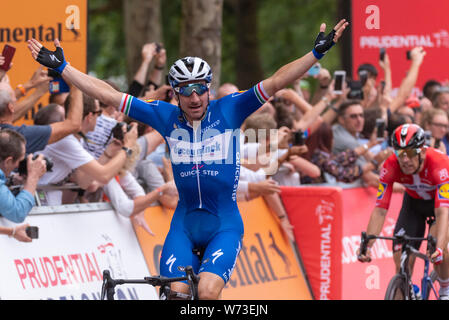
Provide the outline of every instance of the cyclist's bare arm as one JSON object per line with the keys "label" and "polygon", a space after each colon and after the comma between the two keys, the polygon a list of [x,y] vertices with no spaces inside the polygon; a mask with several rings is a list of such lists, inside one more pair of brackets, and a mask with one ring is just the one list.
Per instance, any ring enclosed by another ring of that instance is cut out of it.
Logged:
{"label": "cyclist's bare arm", "polygon": [[121,99],[123,94],[113,88],[108,84],[101,80],[86,74],[69,65],[67,65],[63,71],[62,75],[65,80],[69,81],[87,95],[92,97],[108,105],[113,106],[120,106]]}
{"label": "cyclist's bare arm", "polygon": [[441,249],[446,248],[446,247],[448,243],[448,238],[449,216],[449,208],[447,207],[440,207],[435,209],[436,225],[435,224],[437,242],[436,246]]}
{"label": "cyclist's bare arm", "polygon": [[[279,90],[284,88],[298,79],[318,61],[312,52],[310,52],[298,59],[283,66],[270,77],[263,81],[263,85],[264,89],[269,96],[271,96]],[[334,28],[336,32],[333,41],[336,43],[349,23],[342,19],[338,23]],[[323,22],[320,27],[320,32],[325,32],[326,26]]]}
{"label": "cyclist's bare arm", "polygon": [[[379,235],[382,229],[385,219],[387,212],[387,210],[383,208],[377,207],[375,207],[372,212],[370,218],[366,232],[367,235]],[[368,244],[368,249],[365,256],[359,256],[360,253],[360,249],[358,249],[357,254],[359,257],[359,260],[366,262],[369,262],[371,257],[370,256],[370,252],[369,248],[371,248],[375,240],[371,240]]]}
{"label": "cyclist's bare arm", "polygon": [[[106,104],[119,107],[122,98],[122,94],[103,81],[83,73],[67,63],[61,74],[63,78],[78,88],[86,94]],[[28,42],[28,47],[33,58],[39,61],[37,57],[41,55],[42,44],[35,39],[30,39]],[[55,40],[55,47],[60,49],[60,44],[58,40]],[[48,63],[40,62],[43,65],[49,67]],[[52,55],[51,59],[55,59],[55,55]],[[66,61],[62,56],[62,60]]]}

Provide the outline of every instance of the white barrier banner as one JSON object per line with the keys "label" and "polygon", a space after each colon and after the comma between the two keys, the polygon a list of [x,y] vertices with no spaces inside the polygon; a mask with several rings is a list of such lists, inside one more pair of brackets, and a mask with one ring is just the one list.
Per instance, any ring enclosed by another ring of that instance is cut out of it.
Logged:
{"label": "white barrier banner", "polygon": [[[28,216],[25,222],[39,227],[39,238],[29,243],[20,242],[15,239],[0,235],[0,299],[39,299],[96,300],[100,299],[103,270],[108,269],[114,279],[141,279],[150,275],[130,220],[117,214],[112,210],[105,209],[73,213],[41,214]],[[129,284],[116,287],[115,299],[158,299],[157,292],[152,286],[144,284]],[[11,226],[15,225],[0,217],[0,226]]]}

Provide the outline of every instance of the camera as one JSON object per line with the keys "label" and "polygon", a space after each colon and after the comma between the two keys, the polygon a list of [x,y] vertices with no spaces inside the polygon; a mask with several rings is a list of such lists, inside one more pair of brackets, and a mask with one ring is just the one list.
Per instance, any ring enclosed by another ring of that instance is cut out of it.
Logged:
{"label": "camera", "polygon": [[156,43],[156,53],[160,53],[160,52],[162,49],[163,48],[161,43]]}
{"label": "camera", "polygon": [[348,94],[348,99],[361,100],[363,100],[364,97],[362,89],[363,86],[361,81],[353,80],[352,80],[348,82],[348,86],[350,89],[349,93]]}
{"label": "camera", "polygon": [[305,144],[305,137],[304,133],[300,130],[293,132],[293,145],[298,146],[300,146]]}
{"label": "camera", "polygon": [[116,124],[116,125],[111,131],[112,136],[117,139],[121,141],[123,141],[124,137],[124,133],[122,127],[124,126],[128,127],[127,128],[126,132],[130,131],[132,128],[131,124],[127,124],[126,122],[120,122]]}
{"label": "camera", "polygon": [[[27,174],[27,160],[26,158],[19,163],[18,171],[19,175],[24,176],[28,175]],[[47,172],[51,172],[52,171],[53,163],[50,159],[44,156],[44,160],[46,164],[46,168]],[[36,160],[39,155],[37,154],[35,155],[34,155],[32,159],[35,160]]]}

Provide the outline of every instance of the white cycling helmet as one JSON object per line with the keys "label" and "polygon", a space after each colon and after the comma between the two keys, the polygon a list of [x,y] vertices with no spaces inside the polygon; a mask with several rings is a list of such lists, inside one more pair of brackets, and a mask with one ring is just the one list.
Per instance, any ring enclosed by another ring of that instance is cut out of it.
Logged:
{"label": "white cycling helmet", "polygon": [[198,57],[186,57],[177,60],[172,66],[169,71],[168,80],[172,88],[178,87],[180,83],[197,80],[203,80],[207,82],[205,83],[210,83],[212,79],[212,72],[210,67],[208,63],[202,59]]}

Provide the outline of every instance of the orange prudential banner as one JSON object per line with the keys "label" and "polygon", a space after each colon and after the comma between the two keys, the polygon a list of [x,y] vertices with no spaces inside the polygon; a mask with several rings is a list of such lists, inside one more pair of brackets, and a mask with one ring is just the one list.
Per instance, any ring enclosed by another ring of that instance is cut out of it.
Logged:
{"label": "orange prudential banner", "polygon": [[[12,61],[12,67],[7,73],[10,78],[11,86],[15,89],[18,84],[23,84],[29,80],[39,65],[31,56],[27,46],[27,39],[35,38],[50,50],[54,50],[53,40],[59,39],[67,61],[81,71],[87,72],[87,0],[50,0],[28,1],[2,1],[2,8],[0,12],[0,55],[6,43],[16,48],[15,54]],[[34,113],[38,110],[37,106],[16,123],[16,125],[25,124],[31,124]],[[44,106],[48,105],[49,97],[47,92],[36,105]],[[31,94],[31,90],[27,95]]]}
{"label": "orange prudential banner", "polygon": [[[262,198],[258,198],[249,202],[240,202],[239,206],[245,226],[245,233],[242,248],[236,263],[233,273],[222,294],[222,299],[242,299],[287,300],[291,299],[304,300],[312,299],[308,286],[295,254],[294,250],[278,224],[277,220],[268,208]],[[155,234],[154,238],[141,228],[135,226],[136,233],[149,268],[152,275],[159,274],[159,260],[165,237],[168,232],[173,211],[165,211],[160,207],[152,207],[145,210],[145,218],[151,229]]]}

